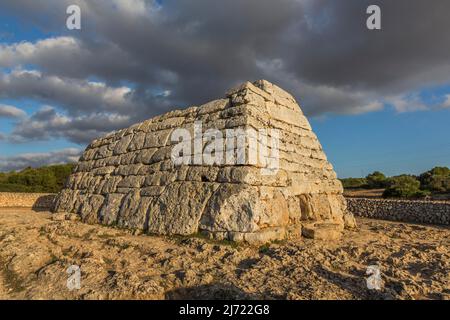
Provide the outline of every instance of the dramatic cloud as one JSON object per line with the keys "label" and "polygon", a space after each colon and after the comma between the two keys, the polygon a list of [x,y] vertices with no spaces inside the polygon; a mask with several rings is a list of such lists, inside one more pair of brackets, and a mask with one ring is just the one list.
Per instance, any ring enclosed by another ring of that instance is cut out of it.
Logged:
{"label": "dramatic cloud", "polygon": [[27,114],[22,110],[13,106],[6,105],[2,104],[0,104],[0,118],[4,117],[5,118],[20,118],[25,116]]}
{"label": "dramatic cloud", "polygon": [[130,124],[130,118],[124,115],[99,113],[75,117],[66,116],[57,112],[55,109],[49,106],[44,106],[30,117],[22,119],[17,125],[8,139],[13,142],[22,142],[36,140],[44,140],[52,138],[66,138],[73,142],[81,144],[110,132],[117,128],[124,127]]}
{"label": "dramatic cloud", "polygon": [[[382,11],[382,31],[369,31],[366,27],[366,9],[373,1],[295,0],[240,0],[218,1],[204,0],[182,1],[107,0],[89,1],[80,0],[42,1],[15,0],[0,3],[1,12],[16,16],[21,22],[33,25],[50,36],[41,40],[0,44],[0,67],[4,70],[0,77],[0,98],[18,99],[29,98],[54,107],[20,120],[9,139],[16,141],[62,137],[75,142],[86,143],[94,136],[144,119],[171,109],[200,103],[222,96],[225,90],[243,81],[264,78],[290,90],[299,100],[306,114],[312,116],[331,114],[357,114],[378,111],[389,105],[399,113],[450,107],[448,92],[436,98],[440,102],[431,104],[420,98],[421,91],[450,83],[450,2],[446,0],[415,0],[377,1]],[[69,4],[80,4],[82,17],[82,31],[68,31],[65,27],[66,9]]]}
{"label": "dramatic cloud", "polygon": [[67,163],[72,163],[77,162],[81,154],[81,150],[72,148],[71,148],[45,153],[31,153],[21,154],[9,157],[0,157],[0,172],[12,171],[22,169],[26,167],[38,167],[46,165],[58,164]]}
{"label": "dramatic cloud", "polygon": [[93,82],[82,80],[66,79],[55,76],[47,76],[38,71],[31,71],[15,70],[11,72],[0,77],[0,97],[12,98],[15,99],[23,97],[32,97],[39,100],[52,103],[57,103],[67,110],[70,114],[78,114],[81,112],[93,112],[106,111],[128,113],[134,106],[128,97],[130,93],[130,89],[126,87],[111,88],[100,82]]}

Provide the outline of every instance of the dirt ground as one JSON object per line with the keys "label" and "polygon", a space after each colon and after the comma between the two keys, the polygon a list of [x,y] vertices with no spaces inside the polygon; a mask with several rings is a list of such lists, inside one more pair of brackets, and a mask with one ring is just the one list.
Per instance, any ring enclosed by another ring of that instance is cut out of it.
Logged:
{"label": "dirt ground", "polygon": [[383,193],[385,189],[345,189],[344,192],[344,196],[349,197],[353,197],[372,198],[382,198]]}
{"label": "dirt ground", "polygon": [[[352,198],[352,197],[361,198],[383,198],[383,193],[385,189],[345,189],[344,192],[344,196]],[[450,193],[433,193],[432,195],[424,199],[408,199],[411,200],[423,200],[446,201],[450,201]]]}
{"label": "dirt ground", "polygon": [[[7,299],[253,299],[450,299],[450,228],[362,219],[358,219],[359,227],[357,231],[346,231],[342,240],[335,242],[323,242],[308,240],[280,242],[258,247],[221,242],[215,242],[195,237],[162,237],[139,235],[134,232],[64,220],[60,221],[53,220],[48,212],[34,212],[28,209],[0,209],[0,298]],[[366,283],[366,270],[369,265],[379,265],[383,282],[382,290],[368,290]],[[72,291],[67,288],[68,268],[72,264],[81,268],[81,289]]]}

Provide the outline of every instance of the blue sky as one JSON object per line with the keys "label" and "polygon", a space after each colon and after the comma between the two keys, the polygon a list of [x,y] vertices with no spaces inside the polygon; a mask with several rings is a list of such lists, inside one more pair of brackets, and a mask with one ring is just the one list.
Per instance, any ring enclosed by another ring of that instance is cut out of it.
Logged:
{"label": "blue sky", "polygon": [[416,174],[426,171],[433,166],[450,166],[450,159],[450,110],[411,112],[413,113],[399,113],[388,108],[383,111],[354,116],[334,116],[323,120],[313,119],[311,123],[329,159],[340,177],[357,177],[364,176],[376,170],[381,171],[388,175],[396,175],[402,173],[411,173]]}
{"label": "blue sky", "polygon": [[[79,0],[84,30],[71,32],[65,28],[65,8],[71,1],[30,3],[19,1],[0,5],[0,170],[18,169],[16,159],[30,159],[30,165],[48,164],[55,160],[72,161],[77,150],[81,151],[92,138],[172,109],[202,103],[221,96],[227,89],[245,80],[267,79],[290,91],[300,102],[339,177],[364,176],[376,169],[390,175],[423,172],[435,166],[450,166],[450,26],[444,8],[450,9],[448,2],[438,0],[433,8],[418,0],[393,4],[380,0],[385,18],[382,31],[371,33],[364,28],[366,2],[343,1],[340,5],[328,0],[320,4],[308,1],[281,0],[275,10],[273,2],[262,0],[253,5],[235,1],[214,5],[207,1],[197,0],[188,4],[171,1],[119,0],[91,2]],[[414,23],[419,16],[424,18],[421,23]],[[31,161],[38,155],[41,162]],[[325,19],[320,12],[329,12]],[[403,9],[407,2],[409,11]]]}

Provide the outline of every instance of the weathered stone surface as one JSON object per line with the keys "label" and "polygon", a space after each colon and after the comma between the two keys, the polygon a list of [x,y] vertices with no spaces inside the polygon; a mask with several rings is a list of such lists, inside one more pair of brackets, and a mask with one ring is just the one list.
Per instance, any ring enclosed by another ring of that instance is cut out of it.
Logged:
{"label": "weathered stone surface", "polygon": [[310,224],[302,226],[302,235],[308,238],[319,240],[336,240],[340,238],[343,230],[342,225],[335,223],[316,223],[314,224]]}
{"label": "weathered stone surface", "polygon": [[[177,234],[186,235],[202,232],[215,239],[227,239],[235,241],[262,242],[302,235],[318,239],[337,239],[344,226],[355,227],[354,217],[346,211],[346,203],[342,195],[342,187],[336,176],[306,118],[292,96],[274,84],[262,80],[252,83],[248,82],[228,92],[225,98],[183,110],[175,110],[95,140],[87,148],[63,190],[56,199],[54,211],[79,214],[84,221],[136,229],[155,234]],[[172,150],[179,140],[170,138],[176,129],[183,129],[191,134],[191,157],[188,164],[175,165],[172,158]],[[206,162],[205,151],[212,157],[215,153],[211,148],[216,139],[195,136],[195,123],[202,123],[201,135],[211,129],[228,138],[222,145],[225,155]],[[257,155],[263,151],[257,142],[272,141],[275,136],[279,136],[276,145],[268,143],[264,159]],[[240,162],[236,162],[238,141],[245,145]],[[268,162],[277,164],[269,174],[265,170]],[[248,136],[252,132],[258,132],[258,137]]]}

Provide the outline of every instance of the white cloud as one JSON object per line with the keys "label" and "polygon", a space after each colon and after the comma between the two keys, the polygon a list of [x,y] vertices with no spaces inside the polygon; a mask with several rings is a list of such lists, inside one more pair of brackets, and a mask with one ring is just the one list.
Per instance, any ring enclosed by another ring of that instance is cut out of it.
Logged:
{"label": "white cloud", "polygon": [[424,111],[429,110],[429,107],[416,95],[410,95],[406,96],[396,96],[387,98],[386,101],[393,106],[395,110],[399,113],[419,111]]}
{"label": "white cloud", "polygon": [[442,104],[442,107],[445,108],[450,108],[450,94],[448,94],[444,96],[445,100]]}
{"label": "white cloud", "polygon": [[69,148],[45,153],[28,153],[20,154],[8,157],[0,157],[0,171],[10,171],[22,169],[26,167],[38,167],[46,165],[60,164],[67,163],[76,163],[81,155],[82,150],[74,148]]}
{"label": "white cloud", "polygon": [[1,117],[10,118],[21,118],[26,116],[26,112],[16,107],[8,105],[2,104],[0,104],[0,119]]}
{"label": "white cloud", "polygon": [[73,54],[81,54],[82,50],[79,41],[72,37],[55,37],[36,41],[35,43],[27,41],[5,45],[0,45],[0,66],[5,67],[12,67],[23,64],[30,63],[39,63],[47,56],[64,55],[70,52]]}

